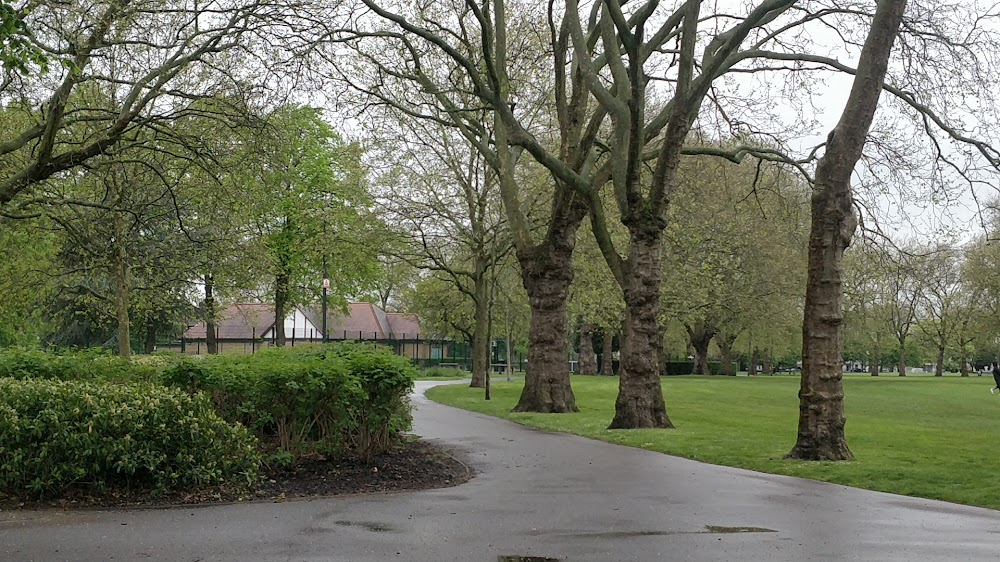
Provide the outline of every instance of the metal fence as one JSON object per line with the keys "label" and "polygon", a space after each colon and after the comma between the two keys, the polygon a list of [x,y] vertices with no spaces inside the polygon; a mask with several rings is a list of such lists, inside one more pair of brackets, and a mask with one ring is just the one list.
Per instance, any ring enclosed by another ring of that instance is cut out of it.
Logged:
{"label": "metal fence", "polygon": [[[409,358],[419,368],[443,367],[471,370],[472,359],[471,348],[467,343],[444,339],[421,338],[419,334],[401,334],[399,338],[379,338],[377,332],[337,331],[330,334],[329,342],[354,341],[370,342],[390,348],[398,355]],[[219,354],[252,354],[261,349],[276,345],[273,339],[217,339],[217,345]],[[158,349],[165,349],[191,355],[201,355],[209,353],[204,339],[189,340],[185,339],[175,343],[158,346]],[[499,340],[492,344],[491,365],[494,372],[502,372],[507,368],[505,341]],[[316,345],[324,343],[323,338],[313,337],[290,337],[286,339],[286,346]],[[523,371],[527,362],[523,354],[515,353],[513,366],[515,371]]]}

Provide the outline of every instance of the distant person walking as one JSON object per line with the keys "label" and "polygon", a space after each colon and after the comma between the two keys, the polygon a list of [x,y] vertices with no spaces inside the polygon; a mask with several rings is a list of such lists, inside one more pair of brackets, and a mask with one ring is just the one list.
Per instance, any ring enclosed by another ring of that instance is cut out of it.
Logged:
{"label": "distant person walking", "polygon": [[1000,390],[1000,363],[994,365],[992,370],[992,374],[994,378],[996,386],[993,388],[991,388],[991,395],[995,391]]}

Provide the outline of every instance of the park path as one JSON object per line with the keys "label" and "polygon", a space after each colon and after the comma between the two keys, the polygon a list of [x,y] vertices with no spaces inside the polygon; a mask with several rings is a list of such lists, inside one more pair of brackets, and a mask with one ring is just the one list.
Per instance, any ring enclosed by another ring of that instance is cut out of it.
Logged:
{"label": "park path", "polygon": [[0,560],[41,562],[117,560],[210,561],[496,561],[500,555],[547,557],[565,561],[746,560],[997,560],[1000,556],[1000,512],[711,465],[562,434],[541,432],[498,419],[431,403],[421,393],[434,383],[418,383],[414,431],[449,448],[478,473],[469,483],[448,489],[318,500],[150,510],[78,512],[0,512]]}

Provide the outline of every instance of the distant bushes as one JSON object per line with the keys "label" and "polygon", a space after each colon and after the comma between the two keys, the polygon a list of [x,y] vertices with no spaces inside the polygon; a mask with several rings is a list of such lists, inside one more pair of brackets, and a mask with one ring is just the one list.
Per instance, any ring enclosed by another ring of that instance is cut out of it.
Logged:
{"label": "distant bushes", "polygon": [[418,376],[422,378],[464,378],[470,376],[469,372],[458,368],[450,367],[444,367],[436,366],[423,369],[420,370]]}
{"label": "distant bushes", "polygon": [[[665,361],[665,373],[668,376],[683,375],[689,375],[694,373],[694,361]],[[722,373],[722,362],[718,361],[707,361],[710,375],[718,375]],[[733,363],[733,373],[738,371],[738,364]]]}
{"label": "distant bushes", "polygon": [[238,422],[250,428],[263,440],[275,443],[279,460],[293,462],[308,452],[354,456],[367,459],[388,449],[398,433],[409,429],[412,422],[407,398],[416,372],[409,361],[383,349],[361,344],[340,344],[287,349],[271,348],[251,356],[215,356],[183,361],[163,373],[163,383],[193,392],[202,391],[210,396],[219,415],[232,422]]}
{"label": "distant bushes", "polygon": [[105,489],[117,486],[147,488],[159,493],[185,489],[196,489],[219,485],[246,486],[257,478],[260,460],[256,440],[245,428],[228,424],[216,415],[208,399],[149,383],[111,384],[101,382],[0,378],[0,492],[16,497],[28,495],[38,498],[56,496],[72,486]]}

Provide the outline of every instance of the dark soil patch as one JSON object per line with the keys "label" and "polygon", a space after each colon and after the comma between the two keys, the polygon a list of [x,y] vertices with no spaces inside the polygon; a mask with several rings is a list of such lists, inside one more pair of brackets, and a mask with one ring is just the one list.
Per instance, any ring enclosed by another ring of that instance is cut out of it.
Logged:
{"label": "dark soil patch", "polygon": [[448,487],[463,483],[471,477],[470,469],[438,447],[421,440],[407,440],[369,463],[352,460],[328,460],[321,457],[304,458],[295,466],[287,469],[268,471],[254,489],[237,491],[218,489],[192,494],[153,497],[147,490],[129,490],[117,489],[98,494],[90,490],[72,490],[59,500],[33,501],[14,500],[0,496],[0,510],[20,509],[71,508],[127,508],[259,501],[278,501],[297,498],[311,498],[364,493],[375,493]]}

